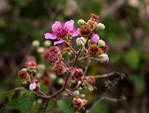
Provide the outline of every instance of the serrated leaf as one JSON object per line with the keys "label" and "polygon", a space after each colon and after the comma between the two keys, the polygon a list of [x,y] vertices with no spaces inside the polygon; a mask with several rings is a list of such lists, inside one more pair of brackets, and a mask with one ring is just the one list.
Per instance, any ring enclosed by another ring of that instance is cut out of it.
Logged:
{"label": "serrated leaf", "polygon": [[15,93],[15,91],[19,90],[23,90],[25,88],[23,87],[19,87],[8,91],[3,94],[3,95],[9,99],[10,102],[11,100],[11,99]]}
{"label": "serrated leaf", "polygon": [[22,96],[19,101],[19,106],[21,113],[27,113],[29,111],[32,106],[34,101],[35,101],[35,94],[34,93],[30,91],[26,91]]}
{"label": "serrated leaf", "polygon": [[18,109],[19,108],[18,105],[19,107],[18,99],[13,99],[15,100],[12,100],[5,105],[6,108],[9,109]]}
{"label": "serrated leaf", "polygon": [[75,113],[75,110],[72,106],[70,109],[69,105],[73,103],[72,100],[68,99],[64,100],[58,100],[57,103],[59,109],[64,113]]}

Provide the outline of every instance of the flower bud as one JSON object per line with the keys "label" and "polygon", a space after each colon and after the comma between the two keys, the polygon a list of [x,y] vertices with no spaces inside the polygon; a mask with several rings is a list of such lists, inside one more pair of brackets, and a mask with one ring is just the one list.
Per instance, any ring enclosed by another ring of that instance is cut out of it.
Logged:
{"label": "flower bud", "polygon": [[40,54],[42,54],[44,52],[44,48],[43,47],[39,47],[41,48],[38,48],[37,52]]}
{"label": "flower bud", "polygon": [[101,47],[105,46],[105,41],[101,40],[98,41],[98,46]]}
{"label": "flower bud", "polygon": [[78,90],[81,91],[82,91],[83,88],[81,87],[80,86]]}
{"label": "flower bud", "polygon": [[36,78],[39,79],[42,77],[41,73],[36,73]]}
{"label": "flower bud", "polygon": [[44,46],[47,47],[51,46],[51,41],[47,40],[45,41],[44,42]]}
{"label": "flower bud", "polygon": [[44,64],[38,64],[38,68],[39,70],[43,70],[43,72],[46,68]]}
{"label": "flower bud", "polygon": [[77,39],[76,42],[77,46],[83,47],[85,45],[86,41],[86,39],[82,37],[81,37]]}
{"label": "flower bud", "polygon": [[35,101],[39,104],[42,104],[43,102],[43,100],[41,99],[37,99],[37,101]]}
{"label": "flower bud", "polygon": [[108,55],[104,53],[105,54],[102,54],[99,56],[101,64],[102,63],[106,63],[110,60],[109,59]]}
{"label": "flower bud", "polygon": [[61,78],[59,79],[58,80],[58,84],[62,85],[64,82],[65,81]]}
{"label": "flower bud", "polygon": [[54,81],[57,77],[56,75],[52,73],[50,76]]}
{"label": "flower bud", "polygon": [[91,76],[87,76],[86,79],[86,80],[89,84],[94,85],[95,83],[95,78],[94,77],[90,75]]}
{"label": "flower bud", "polygon": [[32,43],[32,46],[36,48],[40,46],[40,42],[38,40],[34,40]]}
{"label": "flower bud", "polygon": [[78,21],[78,25],[84,25],[86,23],[83,19],[79,19]]}
{"label": "flower bud", "polygon": [[66,69],[63,65],[59,64],[57,65],[55,65],[53,69],[54,72],[58,75],[64,74],[66,71]]}
{"label": "flower bud", "polygon": [[100,38],[98,35],[99,34],[94,34],[91,36],[91,40],[94,44],[98,42]]}
{"label": "flower bud", "polygon": [[98,23],[96,27],[97,30],[104,30],[105,29],[105,25],[101,23]]}
{"label": "flower bud", "polygon": [[72,33],[68,33],[68,39],[71,40],[73,36],[73,34]]}
{"label": "flower bud", "polygon": [[80,94],[79,91],[74,91],[74,94],[77,98]]}
{"label": "flower bud", "polygon": [[81,98],[85,98],[85,94],[81,94],[80,96]]}
{"label": "flower bud", "polygon": [[50,57],[48,59],[50,63],[56,63],[54,62],[58,61],[58,57],[56,55],[52,54],[48,56]]}
{"label": "flower bud", "polygon": [[32,61],[28,61],[26,64],[26,67],[28,71],[32,72],[36,72],[38,70],[36,62]]}

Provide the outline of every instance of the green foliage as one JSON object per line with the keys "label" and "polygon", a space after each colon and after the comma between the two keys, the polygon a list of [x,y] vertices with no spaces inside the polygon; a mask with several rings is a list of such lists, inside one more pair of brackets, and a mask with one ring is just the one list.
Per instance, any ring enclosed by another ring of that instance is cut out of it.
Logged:
{"label": "green foliage", "polygon": [[108,113],[107,105],[105,103],[101,103],[97,105],[90,113]]}
{"label": "green foliage", "polygon": [[29,111],[32,106],[34,101],[35,101],[35,94],[34,93],[30,91],[26,91],[22,96],[19,101],[19,106],[21,113],[27,113]]}
{"label": "green foliage", "polygon": [[138,94],[142,94],[145,88],[145,82],[144,78],[140,75],[134,75],[133,78],[134,85],[135,89]]}
{"label": "green foliage", "polygon": [[15,99],[11,100],[11,101],[7,103],[5,107],[8,109],[19,109],[19,105],[18,101],[20,101],[18,99]]}
{"label": "green foliage", "polygon": [[43,84],[40,85],[40,90],[45,94],[49,93],[48,92],[48,90],[49,88]]}
{"label": "green foliage", "polygon": [[25,88],[23,87],[19,87],[14,89],[13,89],[4,93],[4,96],[8,98],[9,100],[10,102],[11,100],[11,99],[15,93],[15,91],[19,90],[23,90]]}
{"label": "green foliage", "polygon": [[68,99],[64,100],[58,100],[57,103],[59,109],[64,113],[75,113],[75,111],[73,107],[69,108],[69,105],[73,103],[72,100]]}
{"label": "green foliage", "polygon": [[127,65],[132,69],[137,69],[139,65],[139,61],[140,57],[137,51],[133,49],[131,50],[130,50],[124,54],[124,60]]}

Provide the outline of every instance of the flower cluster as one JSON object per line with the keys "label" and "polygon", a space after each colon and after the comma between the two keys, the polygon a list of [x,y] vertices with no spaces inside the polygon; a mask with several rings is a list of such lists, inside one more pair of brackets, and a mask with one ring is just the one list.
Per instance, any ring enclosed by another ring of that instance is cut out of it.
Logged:
{"label": "flower cluster", "polygon": [[[47,40],[44,42],[43,46],[40,46],[40,42],[36,40],[32,42],[32,46],[36,49],[39,54],[38,59],[41,63],[37,65],[35,57],[31,56],[27,57],[26,63],[25,64],[25,68],[24,68],[18,72],[18,76],[22,81],[22,83],[27,84],[25,83],[29,82],[29,87],[28,85],[30,91],[34,91],[37,95],[37,96],[41,96],[37,93],[41,93],[43,98],[48,100],[49,102],[50,98],[56,97],[63,92],[65,92],[73,98],[73,104],[70,105],[71,108],[72,106],[76,109],[77,113],[80,113],[80,110],[85,110],[84,105],[88,104],[87,103],[87,100],[85,94],[80,94],[79,90],[87,90],[92,91],[97,88],[94,86],[96,81],[94,77],[94,76],[91,75],[87,76],[87,67],[77,67],[77,63],[82,61],[89,60],[94,60],[99,61],[102,63],[106,63],[110,60],[107,54],[108,46],[106,42],[101,39],[97,33],[98,32],[105,29],[105,28],[104,24],[100,23],[100,20],[98,16],[94,14],[91,14],[91,18],[86,22],[82,19],[78,20],[78,22],[79,28],[75,29],[74,26],[74,20],[72,20],[68,21],[63,24],[57,21],[52,25],[52,33],[45,33],[45,39],[48,39],[55,40],[53,46],[50,45],[52,45],[51,41]],[[48,93],[55,86],[62,85],[62,88],[50,96],[47,95],[42,93],[40,88],[40,84],[45,85],[49,89]],[[76,85],[77,90],[75,91],[70,91],[71,87],[75,86]],[[76,43],[72,40],[76,39]],[[55,45],[60,44],[62,45],[57,46]]]}

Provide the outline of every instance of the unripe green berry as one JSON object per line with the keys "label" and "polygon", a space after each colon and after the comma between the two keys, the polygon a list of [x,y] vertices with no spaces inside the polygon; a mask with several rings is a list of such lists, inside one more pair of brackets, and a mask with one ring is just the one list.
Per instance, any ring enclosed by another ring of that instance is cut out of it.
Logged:
{"label": "unripe green berry", "polygon": [[34,40],[32,43],[32,46],[36,48],[40,46],[40,42],[38,40]]}
{"label": "unripe green berry", "polygon": [[51,41],[47,40],[45,41],[44,42],[44,46],[47,47],[51,46]]}
{"label": "unripe green berry", "polygon": [[84,25],[86,23],[83,19],[79,19],[78,21],[78,25]]}
{"label": "unripe green berry", "polygon": [[101,40],[98,41],[98,46],[101,47],[105,46],[105,41]]}
{"label": "unripe green berry", "polygon": [[97,30],[104,30],[105,29],[105,25],[101,23],[98,23],[96,27]]}

